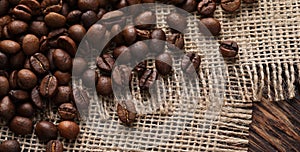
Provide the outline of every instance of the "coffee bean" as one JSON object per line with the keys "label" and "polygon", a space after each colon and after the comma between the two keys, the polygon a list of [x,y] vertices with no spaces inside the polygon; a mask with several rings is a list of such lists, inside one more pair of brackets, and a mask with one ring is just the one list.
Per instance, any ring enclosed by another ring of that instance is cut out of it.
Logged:
{"label": "coffee bean", "polygon": [[0,76],[0,97],[4,96],[8,94],[10,88],[8,79],[6,78],[8,77]]}
{"label": "coffee bean", "polygon": [[47,58],[47,57],[40,53],[38,53],[34,54],[34,55],[30,57],[30,64],[32,68],[36,73],[41,75],[42,74],[46,74],[50,69],[50,64]]}
{"label": "coffee bean", "polygon": [[44,19],[46,24],[50,27],[53,28],[59,28],[64,26],[66,22],[66,18],[62,15],[54,12],[51,12],[47,14]]}
{"label": "coffee bean", "polygon": [[45,9],[47,7],[58,4],[59,2],[59,0],[42,0],[41,5],[42,8]]}
{"label": "coffee bean", "polygon": [[9,97],[15,101],[17,102],[26,101],[30,98],[30,96],[28,92],[23,90],[10,90],[9,93]]}
{"label": "coffee bean", "polygon": [[69,71],[72,69],[72,60],[69,54],[64,51],[60,49],[55,49],[55,51],[53,53],[53,61],[56,67],[60,70],[64,72]]}
{"label": "coffee bean", "polygon": [[8,65],[8,59],[7,55],[1,52],[0,53],[0,69],[6,69]]}
{"label": "coffee bean", "polygon": [[63,152],[63,144],[58,140],[52,140],[48,142],[46,146],[46,152]]}
{"label": "coffee bean", "polygon": [[129,45],[133,44],[135,41],[137,36],[137,32],[134,26],[130,25],[126,26],[122,32],[123,38],[126,44]]}
{"label": "coffee bean", "polygon": [[13,20],[15,21],[10,22],[7,26],[9,34],[11,34],[16,35],[21,34],[27,31],[28,28],[28,24],[26,22],[18,20]]}
{"label": "coffee bean", "polygon": [[89,42],[89,45],[93,45],[90,47],[99,46],[96,44],[99,44],[99,39],[103,39],[104,38],[106,33],[106,29],[105,26],[104,26],[100,24],[94,24],[94,25],[90,27],[88,34],[88,36],[86,37]]}
{"label": "coffee bean", "polygon": [[[53,45],[50,43],[54,43],[51,41],[57,41],[57,39],[61,36],[67,35],[67,29],[65,28],[61,28],[53,30],[50,32],[49,31],[48,38],[50,45]],[[57,48],[57,43],[56,46]]]}
{"label": "coffee bean", "polygon": [[67,72],[56,71],[54,74],[54,75],[57,79],[59,85],[67,85],[71,80],[71,74]]}
{"label": "coffee bean", "polygon": [[[56,70],[56,67],[54,63],[54,57],[53,59],[54,53],[54,51],[57,49],[50,49],[47,53],[46,55],[50,64],[50,68],[52,71]],[[58,59],[60,63],[61,57],[58,58]],[[62,51],[64,50],[59,50]]]}
{"label": "coffee bean", "polygon": [[166,35],[164,31],[160,29],[154,29],[156,30],[152,31],[151,38],[153,39],[151,39],[149,44],[151,53],[155,53],[157,54],[162,53],[165,49],[165,47]]}
{"label": "coffee bean", "polygon": [[181,64],[181,68],[183,71],[185,73],[189,75],[193,74],[194,73],[199,71],[199,67],[201,62],[201,60],[200,56],[194,53],[187,53],[182,59]]}
{"label": "coffee bean", "polygon": [[33,116],[35,112],[35,110],[33,106],[30,102],[26,102],[22,104],[17,108],[17,114],[20,116],[29,118],[33,117]]}
{"label": "coffee bean", "polygon": [[51,12],[60,13],[61,13],[61,15],[65,16],[63,11],[65,11],[61,9],[64,7],[60,4],[58,4],[56,5],[49,6],[43,10],[43,14],[47,14]]}
{"label": "coffee bean", "polygon": [[130,125],[135,121],[137,113],[135,107],[134,103],[132,101],[128,100],[124,101],[123,101],[119,103],[118,102],[117,108],[117,112],[118,116],[121,121],[122,122],[127,125]]}
{"label": "coffee bean", "polygon": [[90,0],[78,0],[78,6],[81,11],[86,11],[90,10],[97,11],[99,5],[98,1]]}
{"label": "coffee bean", "polygon": [[74,10],[70,12],[69,12],[67,16],[67,22],[72,25],[72,24],[76,24],[80,23],[81,15],[82,17],[82,12],[79,10]]}
{"label": "coffee bean", "polygon": [[[1,17],[0,18],[0,26],[3,27],[12,21],[12,17],[8,15],[6,15]],[[0,14],[0,16],[1,16],[1,15]]]}
{"label": "coffee bean", "polygon": [[11,121],[9,125],[9,129],[13,132],[18,135],[25,135],[32,134],[33,128],[33,123],[31,119],[23,117],[17,116],[15,116]]}
{"label": "coffee bean", "polygon": [[202,18],[200,21],[199,28],[201,32],[205,35],[211,35],[215,36],[219,35],[220,31],[221,31],[221,27],[220,23],[217,19],[213,18]]}
{"label": "coffee bean", "polygon": [[82,89],[76,88],[74,89],[73,90],[73,99],[75,102],[77,109],[77,110],[81,111],[84,110],[88,110],[90,102],[90,100],[88,96],[87,91]]}
{"label": "coffee bean", "polygon": [[23,4],[29,7],[33,12],[32,16],[33,15],[37,15],[40,14],[40,7],[41,9],[40,3],[36,0],[20,0],[19,4]]}
{"label": "coffee bean", "polygon": [[88,88],[94,88],[96,83],[98,80],[96,71],[91,69],[89,69],[85,71],[82,76],[82,81],[83,85],[87,87]]}
{"label": "coffee bean", "polygon": [[73,104],[69,103],[63,103],[65,104],[61,104],[58,109],[58,113],[62,119],[67,120],[71,120],[75,119],[77,115],[77,111]]}
{"label": "coffee bean", "polygon": [[12,14],[18,19],[25,21],[27,21],[31,20],[32,15],[30,14],[32,14],[32,10],[28,7],[25,5],[19,4],[21,5],[17,5],[12,11]]}
{"label": "coffee bean", "polygon": [[5,140],[7,141],[3,141],[0,145],[0,152],[21,152],[21,150],[19,142],[16,140]]}
{"label": "coffee bean", "polygon": [[112,76],[113,81],[118,85],[122,87],[128,87],[128,86],[130,83],[131,77],[130,79],[131,74],[131,70],[128,66],[124,65],[118,65],[120,66],[116,66],[113,71]]}
{"label": "coffee bean", "polygon": [[59,47],[65,50],[69,53],[70,56],[74,57],[76,53],[77,49],[76,43],[69,37],[67,36],[60,36],[57,41]]}
{"label": "coffee bean", "polygon": [[109,54],[104,54],[98,57],[97,58],[97,67],[102,71],[110,74],[115,63],[115,61],[113,57]]}
{"label": "coffee bean", "polygon": [[14,117],[15,113],[15,107],[13,103],[9,97],[8,96],[4,96],[6,97],[2,98],[2,100],[0,100],[0,118],[1,118],[6,121],[8,121],[12,119]]}
{"label": "coffee bean", "polygon": [[75,122],[69,121],[63,121],[59,123],[58,128],[59,132],[61,136],[67,139],[74,140],[75,140],[80,132],[80,128],[79,127]]}
{"label": "coffee bean", "polygon": [[81,41],[85,35],[86,33],[86,29],[81,25],[77,24],[72,26],[68,29],[68,31],[70,38],[79,43],[80,41],[81,43]]}
{"label": "coffee bean", "polygon": [[15,70],[13,71],[12,71],[9,77],[9,85],[11,89],[16,89],[18,87],[17,80],[17,76],[18,72],[19,71]]}
{"label": "coffee bean", "polygon": [[88,65],[88,64],[84,58],[80,57],[77,57],[73,59],[73,69],[72,73],[74,76],[78,76],[83,74],[83,72],[87,69]]}
{"label": "coffee bean", "polygon": [[117,24],[113,25],[111,28],[110,35],[113,36],[114,36],[112,40],[115,44],[116,42],[116,45],[120,45],[124,44],[124,42],[121,31],[122,31],[122,29],[121,25]]}
{"label": "coffee bean", "polygon": [[237,10],[237,8],[238,10],[241,4],[241,0],[221,0],[221,5],[222,9],[226,11],[231,13]]}
{"label": "coffee bean", "polygon": [[243,0],[243,2],[249,4],[256,3],[258,1],[256,0]]}
{"label": "coffee bean", "polygon": [[86,12],[82,14],[81,19],[81,21],[83,25],[86,29],[89,29],[92,25],[98,21],[98,19],[97,14],[93,11],[86,11]]}
{"label": "coffee bean", "polygon": [[114,11],[108,12],[102,16],[101,20],[104,26],[106,26],[106,28],[109,28],[116,24],[123,25],[125,21],[124,14],[122,11],[116,10]]}
{"label": "coffee bean", "polygon": [[24,38],[22,43],[22,47],[23,51],[26,55],[30,56],[38,52],[39,50],[40,45],[39,40],[36,36],[31,34],[27,34]]}
{"label": "coffee bean", "polygon": [[140,77],[139,82],[139,86],[142,90],[146,90],[150,88],[154,83],[157,78],[158,74],[156,70],[157,69],[145,69],[147,70],[143,71],[142,75]]}
{"label": "coffee bean", "polygon": [[137,16],[134,20],[135,26],[140,29],[149,29],[153,27],[156,23],[156,17],[155,13],[154,13],[150,11],[146,11]]}
{"label": "coffee bean", "polygon": [[2,16],[8,13],[9,9],[9,1],[7,0],[1,0],[0,3],[0,16]]}
{"label": "coffee bean", "polygon": [[14,69],[21,69],[24,65],[26,58],[25,54],[21,51],[16,54],[10,56],[9,61],[10,67],[12,67]]}
{"label": "coffee bean", "polygon": [[105,76],[101,75],[98,79],[97,85],[96,86],[96,90],[99,95],[106,96],[112,95],[113,92],[112,87],[112,81],[110,77]]}
{"label": "coffee bean", "polygon": [[184,48],[185,42],[184,44],[184,39],[183,34],[179,33],[174,33],[170,35],[167,38],[167,43],[168,41],[167,45],[170,50],[174,50],[178,49],[182,50]]}
{"label": "coffee bean", "polygon": [[41,121],[37,123],[35,129],[35,133],[40,141],[43,141],[48,142],[48,141],[56,139],[58,135],[58,130],[54,124],[50,122],[46,121]]}
{"label": "coffee bean", "polygon": [[22,89],[29,90],[33,88],[37,85],[37,76],[31,71],[27,69],[23,69],[19,71],[17,75],[18,79],[17,80],[18,86]]}
{"label": "coffee bean", "polygon": [[72,91],[70,86],[59,86],[57,90],[57,92],[55,96],[54,95],[53,100],[56,105],[61,105],[59,104],[70,102],[71,98],[71,95]]}
{"label": "coffee bean", "polygon": [[136,66],[134,67],[133,71],[135,71],[138,75],[139,79],[143,74],[146,69],[147,69],[147,65],[145,64],[147,64],[146,60],[142,62],[141,62]]}
{"label": "coffee bean", "polygon": [[234,41],[226,40],[228,41],[225,41],[221,42],[220,47],[219,46],[220,51],[224,58],[225,57],[235,57],[238,53],[239,49],[238,44]]}
{"label": "coffee bean", "polygon": [[[121,47],[116,47],[113,52],[113,57],[120,63],[129,63],[131,60],[131,56],[130,49],[128,47],[124,46],[119,46]],[[119,57],[122,53],[122,57],[119,58]]]}
{"label": "coffee bean", "polygon": [[20,44],[19,44],[16,42],[12,40],[2,40],[4,41],[0,41],[0,49],[3,53],[10,54],[15,54],[21,50],[21,48]]}
{"label": "coffee bean", "polygon": [[168,15],[166,20],[168,25],[170,25],[168,26],[174,30],[181,32],[184,32],[185,28],[186,30],[187,25],[187,21],[186,17],[178,13],[172,13]]}
{"label": "coffee bean", "polygon": [[133,57],[137,60],[143,59],[145,56],[146,58],[146,56],[149,51],[148,45],[145,42],[141,41],[137,41],[137,42],[130,46],[130,50]]}
{"label": "coffee bean", "polygon": [[197,4],[196,0],[186,0],[186,2],[181,5],[181,8],[186,11],[189,12],[194,12],[196,10]]}
{"label": "coffee bean", "polygon": [[32,89],[31,94],[31,99],[34,105],[39,109],[43,109],[44,107],[44,103],[40,94],[39,91],[38,87],[34,87],[36,88]]}
{"label": "coffee bean", "polygon": [[156,57],[155,64],[157,71],[162,75],[167,75],[171,73],[172,72],[172,68],[173,62],[171,55],[168,53],[164,53],[162,54],[161,54]]}
{"label": "coffee bean", "polygon": [[50,51],[48,50],[52,50],[50,48],[49,42],[46,36],[42,36],[40,39],[40,52],[43,53],[47,54],[47,50],[49,54]]}
{"label": "coffee bean", "polygon": [[204,0],[200,1],[198,5],[198,9],[197,9],[199,14],[205,16],[212,16],[214,12],[216,9],[216,4],[215,0]]}
{"label": "coffee bean", "polygon": [[58,85],[56,77],[52,75],[49,75],[45,76],[42,80],[40,84],[39,91],[40,89],[40,94],[45,97],[50,97],[54,96],[57,91]]}
{"label": "coffee bean", "polygon": [[147,40],[151,38],[151,31],[149,30],[144,30],[136,29],[137,35],[138,40],[143,41],[143,40]]}

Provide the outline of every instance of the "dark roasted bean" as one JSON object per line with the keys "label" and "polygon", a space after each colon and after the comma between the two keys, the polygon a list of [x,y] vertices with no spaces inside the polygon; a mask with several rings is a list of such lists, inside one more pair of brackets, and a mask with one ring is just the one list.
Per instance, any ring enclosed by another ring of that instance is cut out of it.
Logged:
{"label": "dark roasted bean", "polygon": [[137,112],[136,111],[135,106],[133,102],[129,100],[125,100],[127,101],[120,101],[122,102],[118,103],[117,108],[117,112],[118,116],[121,121],[122,122],[127,125],[129,125],[133,123],[135,121]]}
{"label": "dark roasted bean", "polygon": [[115,63],[115,61],[113,57],[109,54],[104,54],[99,57],[97,57],[97,64],[98,68],[102,71],[110,74]]}
{"label": "dark roasted bean", "polygon": [[58,135],[58,130],[56,126],[52,123],[47,121],[41,121],[37,123],[35,129],[35,133],[40,141],[43,141],[48,142],[48,141],[56,139]]}
{"label": "dark roasted bean", "polygon": [[18,135],[25,135],[32,134],[33,128],[33,124],[32,120],[31,120],[28,118],[17,116],[15,116],[11,121],[9,125],[9,129],[13,132]]}
{"label": "dark roasted bean", "polygon": [[65,104],[61,104],[58,109],[58,113],[62,119],[67,120],[71,120],[75,119],[77,115],[77,111],[73,104],[69,103],[63,103]]}
{"label": "dark roasted bean", "polygon": [[235,57],[238,53],[239,49],[238,44],[234,41],[230,41],[229,40],[221,42],[219,49],[220,49],[221,54],[225,57]]}
{"label": "dark roasted bean", "polygon": [[58,85],[56,77],[52,75],[48,75],[46,76],[45,76],[42,80],[40,84],[39,90],[41,95],[45,97],[50,97],[54,96],[57,91]]}
{"label": "dark roasted bean", "polygon": [[58,140],[52,140],[48,142],[46,146],[46,152],[63,152],[63,144]]}
{"label": "dark roasted bean", "polygon": [[7,141],[3,141],[0,145],[0,152],[21,152],[21,150],[19,142],[16,140],[5,140]]}
{"label": "dark roasted bean", "polygon": [[17,110],[17,114],[20,116],[29,118],[33,117],[34,113],[35,113],[35,109],[34,108],[30,102],[26,102],[18,106]]}
{"label": "dark roasted bean", "polygon": [[37,76],[31,71],[27,69],[23,69],[19,71],[17,75],[18,79],[17,80],[18,86],[22,89],[29,90],[33,88],[37,85]]}
{"label": "dark roasted bean", "polygon": [[34,54],[34,55],[30,57],[30,64],[33,70],[38,74],[46,74],[50,69],[50,64],[47,58],[47,57],[40,53],[38,53]]}
{"label": "dark roasted bean", "polygon": [[67,139],[74,140],[75,140],[80,132],[80,128],[79,127],[75,122],[71,121],[63,121],[59,123],[58,128],[59,132],[61,136]]}
{"label": "dark roasted bean", "polygon": [[168,53],[165,53],[161,54],[156,57],[155,64],[157,71],[162,75],[167,75],[171,73],[172,69],[173,61],[171,55]]}
{"label": "dark roasted bean", "polygon": [[14,117],[15,113],[15,107],[13,103],[9,97],[8,96],[4,96],[6,97],[2,98],[2,100],[0,100],[0,118],[1,118],[6,121],[8,121],[12,119]]}

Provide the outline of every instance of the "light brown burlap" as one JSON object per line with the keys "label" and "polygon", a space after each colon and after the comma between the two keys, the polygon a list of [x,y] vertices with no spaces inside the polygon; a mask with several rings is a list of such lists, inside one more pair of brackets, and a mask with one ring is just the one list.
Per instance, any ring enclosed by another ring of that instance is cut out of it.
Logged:
{"label": "light brown burlap", "polygon": [[[225,13],[218,5],[215,17],[221,21],[222,27],[221,35],[216,39],[221,40],[231,39],[237,41],[240,47],[240,52],[236,59],[224,59],[216,52],[210,51],[218,48],[217,44],[213,42],[209,43],[197,35],[197,24],[190,19],[189,26],[185,39],[187,52],[195,52],[203,56],[199,75],[199,79],[187,81],[180,69],[180,59],[174,59],[174,68],[175,74],[166,78],[160,78],[156,84],[160,84],[156,91],[160,102],[153,106],[153,101],[144,100],[144,109],[139,109],[140,116],[131,128],[121,125],[116,114],[114,102],[108,98],[98,98],[96,94],[89,94],[92,98],[88,117],[84,121],[80,122],[81,132],[76,141],[70,141],[60,138],[64,143],[66,151],[247,151],[248,138],[252,112],[252,101],[257,101],[263,96],[276,100],[294,97],[294,83],[299,81],[298,74],[299,64],[300,12],[300,0],[262,0],[255,4],[242,4],[241,9],[234,14]],[[3,125],[0,129],[0,141],[8,139],[19,139],[23,151],[43,151],[46,145],[39,142],[34,134],[23,137],[17,137]],[[172,10],[167,10],[157,7],[156,9],[158,25],[168,32],[165,17]],[[60,120],[55,111],[50,113],[51,121],[57,124]],[[221,96],[212,97],[212,92],[224,88]],[[215,72],[223,72],[224,79],[213,76]],[[142,99],[142,95],[135,93],[137,100]],[[211,100],[218,100],[219,102],[213,104]],[[270,94],[271,90],[275,90],[276,94]],[[216,85],[220,80],[224,84]],[[77,85],[81,85],[79,80]],[[182,105],[187,106],[182,109]]]}

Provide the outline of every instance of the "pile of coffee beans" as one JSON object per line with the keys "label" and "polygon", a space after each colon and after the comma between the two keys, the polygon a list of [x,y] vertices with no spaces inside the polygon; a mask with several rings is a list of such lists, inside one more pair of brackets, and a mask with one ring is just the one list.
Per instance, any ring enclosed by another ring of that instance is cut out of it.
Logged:
{"label": "pile of coffee beans", "polygon": [[[80,116],[78,111],[86,111],[90,105],[87,91],[71,87],[71,80],[72,76],[81,78],[85,87],[90,88],[95,87],[98,94],[102,96],[109,96],[113,95],[112,86],[113,81],[121,87],[130,83],[132,75],[137,75],[141,91],[147,91],[159,76],[163,77],[172,74],[172,68],[173,60],[170,52],[177,49],[184,50],[184,34],[180,32],[187,28],[187,21],[185,17],[176,12],[169,14],[167,18],[167,23],[171,29],[171,34],[167,36],[162,29],[155,28],[155,24],[156,18],[155,13],[149,10],[141,12],[139,8],[132,10],[140,13],[132,20],[137,26],[130,25],[123,27],[126,20],[122,11],[115,11],[124,7],[142,3],[154,3],[155,0],[24,0],[0,0],[0,119],[5,122],[12,132],[21,136],[35,133],[39,141],[47,143],[46,152],[58,152],[63,151],[63,144],[56,139],[60,136],[67,139],[75,140],[80,132],[78,123]],[[221,7],[228,12],[235,12],[240,6],[241,0],[172,0],[163,2],[173,4],[189,12],[198,11],[202,18],[200,22],[208,28],[212,35],[217,36],[221,30],[220,22],[212,17],[216,8],[216,3],[221,3]],[[89,68],[88,63],[84,57],[90,54],[90,50],[80,51],[81,54],[77,55],[77,48],[87,31],[95,34],[93,38],[97,40],[108,35],[116,35],[107,45],[106,50],[96,59],[97,70]],[[121,121],[128,126],[135,121],[136,113],[132,101],[118,101],[117,112]],[[187,53],[181,64],[182,70],[188,73],[192,73],[193,69],[198,70],[200,65],[201,59],[197,53]],[[238,46],[236,42],[230,41],[221,42],[220,50],[224,57],[233,57],[238,54]],[[8,140],[1,143],[0,151],[21,151],[20,146],[17,140]],[[54,109],[62,119],[54,121],[45,113],[45,109]],[[132,71],[125,63],[134,61],[139,61]],[[145,54],[149,54],[153,58],[140,62]],[[35,115],[42,114],[42,120],[36,121]],[[113,70],[115,62],[122,63]],[[253,3],[255,0],[244,0],[245,3]],[[102,24],[93,24],[102,19]],[[90,82],[94,79],[96,84]],[[72,72],[72,68],[77,70]]]}

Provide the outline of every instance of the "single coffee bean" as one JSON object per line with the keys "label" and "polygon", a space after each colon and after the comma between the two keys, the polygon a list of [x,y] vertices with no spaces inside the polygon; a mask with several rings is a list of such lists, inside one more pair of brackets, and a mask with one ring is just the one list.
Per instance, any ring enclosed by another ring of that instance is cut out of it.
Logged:
{"label": "single coffee bean", "polygon": [[46,74],[50,69],[50,64],[47,58],[47,57],[40,53],[38,53],[34,54],[34,55],[30,57],[30,64],[32,68],[36,73],[41,75],[42,74]]}
{"label": "single coffee bean", "polygon": [[120,66],[116,66],[113,71],[112,76],[113,81],[118,85],[122,87],[128,87],[130,83],[131,77],[130,79],[131,74],[131,70],[128,66],[124,65],[118,65]]}
{"label": "single coffee bean", "polygon": [[[65,28],[61,28],[53,30],[50,32],[49,31],[48,38],[50,45],[53,45],[50,43],[54,43],[56,40],[56,44],[58,39],[61,35],[62,36],[67,35],[67,29]],[[57,44],[56,45],[57,47]]]}
{"label": "single coffee bean", "polygon": [[224,58],[225,57],[235,57],[238,53],[239,49],[238,44],[234,41],[226,40],[228,41],[225,41],[221,42],[220,47],[219,46],[220,51]]}
{"label": "single coffee bean", "polygon": [[197,5],[197,1],[195,0],[186,0],[186,2],[181,5],[181,8],[186,11],[192,13],[190,12],[194,12],[196,9]]}
{"label": "single coffee bean", "polygon": [[36,0],[20,0],[19,4],[23,4],[29,7],[33,12],[32,16],[33,15],[36,16],[34,15],[39,15],[40,13],[40,7],[41,7],[39,2]]}
{"label": "single coffee bean", "polygon": [[19,106],[17,109],[17,114],[20,116],[30,118],[34,116],[35,110],[33,106],[30,102],[26,102],[20,105]]}
{"label": "single coffee bean", "polygon": [[63,144],[58,140],[52,140],[48,142],[46,146],[46,152],[63,152]]}
{"label": "single coffee bean", "polygon": [[52,75],[49,75],[45,76],[42,80],[40,84],[39,90],[41,95],[45,97],[53,97],[57,91],[58,85],[56,77]]}
{"label": "single coffee bean", "polygon": [[68,31],[70,38],[79,43],[85,35],[86,33],[86,29],[81,25],[77,24],[72,26],[68,29]]}
{"label": "single coffee bean", "polygon": [[189,75],[190,75],[196,72],[196,74],[199,70],[199,68],[201,61],[201,60],[200,56],[194,53],[189,52],[189,53],[186,54],[182,59],[181,64],[181,68],[183,71],[185,73]]}
{"label": "single coffee bean", "polygon": [[67,22],[72,25],[72,24],[76,24],[80,23],[81,15],[82,17],[82,12],[79,10],[74,10],[70,12],[69,12],[67,16]]}
{"label": "single coffee bean", "polygon": [[156,30],[152,31],[151,37],[152,39],[150,41],[149,45],[151,53],[155,53],[158,54],[164,52],[165,48],[166,35],[164,31],[160,29],[154,29]]}
{"label": "single coffee bean", "polygon": [[112,95],[113,92],[112,87],[112,81],[110,77],[105,76],[101,75],[98,79],[97,85],[96,86],[96,90],[99,95],[106,96]]}
{"label": "single coffee bean", "polygon": [[65,104],[61,104],[58,109],[58,113],[62,119],[67,120],[74,120],[76,118],[77,114],[77,110],[74,106],[73,104],[69,103],[63,103]]}
{"label": "single coffee bean", "polygon": [[91,11],[86,11],[86,12],[82,14],[81,19],[81,21],[83,25],[86,29],[89,29],[92,25],[98,21],[98,19],[97,14],[93,11],[89,10]]}
{"label": "single coffee bean", "polygon": [[38,87],[34,87],[36,88],[32,89],[31,94],[31,99],[34,105],[39,109],[43,109],[45,107],[44,104],[44,103],[40,94],[39,91]]}
{"label": "single coffee bean", "polygon": [[70,56],[74,57],[76,53],[77,49],[76,43],[69,37],[67,36],[60,36],[57,41],[58,46],[63,49],[67,51],[68,52]]}
{"label": "single coffee bean", "polygon": [[238,10],[241,4],[241,0],[221,0],[221,5],[222,9],[226,11],[231,13],[237,10],[237,8]]}
{"label": "single coffee bean", "polygon": [[97,81],[98,81],[97,72],[95,70],[89,69],[85,71],[82,76],[82,81],[83,85],[87,87],[88,88],[94,88]]}
{"label": "single coffee bean", "polygon": [[[131,60],[131,56],[130,49],[128,47],[124,46],[119,46],[121,47],[116,47],[113,52],[113,57],[120,63],[129,63]],[[119,59],[119,57],[122,53],[122,55]]]}
{"label": "single coffee bean", "polygon": [[21,5],[17,5],[12,11],[12,14],[18,19],[25,21],[27,21],[31,20],[32,15],[30,14],[32,14],[32,10],[28,7],[25,5],[19,4]]}
{"label": "single coffee bean", "polygon": [[19,71],[17,75],[18,79],[17,80],[18,86],[22,89],[29,90],[33,88],[37,85],[37,76],[31,71],[27,69],[23,69]]}
{"label": "single coffee bean", "polygon": [[142,74],[140,77],[139,82],[139,86],[142,90],[146,90],[150,88],[154,83],[157,78],[158,74],[156,69],[146,69]]}
{"label": "single coffee bean", "polygon": [[123,38],[126,44],[129,45],[133,44],[136,40],[137,34],[136,28],[132,25],[127,25],[129,26],[126,26],[122,32]]}
{"label": "single coffee bean", "polygon": [[243,2],[249,4],[256,3],[258,1],[256,0],[243,0]]}
{"label": "single coffee bean", "polygon": [[31,119],[23,117],[17,116],[15,116],[11,121],[9,125],[9,129],[13,132],[18,135],[25,135],[32,134],[33,128],[33,123]]}
{"label": "single coffee bean", "polygon": [[84,58],[80,57],[77,57],[73,59],[73,69],[72,74],[76,76],[82,75],[85,70],[87,69],[88,65],[88,64]]}
{"label": "single coffee bean", "polygon": [[179,33],[174,33],[170,35],[167,38],[167,45],[170,50],[174,50],[178,49],[182,50],[184,48],[185,42],[184,44],[184,39],[183,34]]}
{"label": "single coffee bean", "polygon": [[71,74],[67,72],[56,71],[54,74],[55,77],[57,78],[59,86],[60,85],[65,85],[69,84],[69,83],[71,80]]}
{"label": "single coffee bean", "polygon": [[26,55],[30,56],[38,52],[39,50],[40,45],[39,40],[35,35],[31,34],[27,34],[24,38],[22,43],[22,47],[23,51]]}
{"label": "single coffee bean", "polygon": [[143,59],[145,56],[146,58],[146,56],[149,51],[148,45],[145,42],[141,41],[137,41],[137,42],[130,46],[130,50],[133,57],[137,60]]}
{"label": "single coffee bean", "polygon": [[0,145],[0,152],[21,152],[21,150],[19,142],[16,140],[5,140],[7,141],[3,141]]}
{"label": "single coffee bean", "polygon": [[187,21],[186,17],[178,13],[172,13],[168,15],[166,20],[168,25],[169,25],[169,27],[173,29],[182,33],[183,33],[187,26]]}
{"label": "single coffee bean", "polygon": [[6,97],[2,98],[2,100],[0,100],[0,118],[1,118],[6,121],[8,121],[12,119],[14,117],[15,113],[15,107],[13,103],[9,97],[8,96],[4,96]]}
{"label": "single coffee bean", "polygon": [[42,36],[40,39],[40,52],[46,54],[47,54],[47,50],[49,54],[50,51],[48,50],[52,50],[50,48],[49,42],[46,36]]}
{"label": "single coffee bean", "polygon": [[64,51],[60,49],[55,49],[53,53],[53,61],[55,66],[60,70],[64,72],[69,71],[72,69],[72,60],[69,54]]}
{"label": "single coffee bean", "polygon": [[102,21],[104,26],[106,26],[106,28],[108,28],[112,27],[112,26],[117,24],[119,25],[123,25],[125,21],[124,14],[122,11],[116,10],[114,11],[112,11],[108,12],[102,16],[101,21]]}
{"label": "single coffee bean", "polygon": [[135,24],[138,29],[149,29],[153,27],[156,23],[156,17],[155,13],[154,13],[151,11],[146,11],[142,13],[135,18],[134,21]]}
{"label": "single coffee bean", "polygon": [[96,62],[98,68],[102,71],[106,73],[110,74],[115,63],[115,61],[113,57],[109,54],[104,54],[102,55],[98,57],[97,58],[97,62],[96,60],[97,64]]}
{"label": "single coffee bean", "polygon": [[21,51],[15,54],[10,56],[9,61],[10,67],[14,69],[21,69],[24,65],[26,58],[25,54]]}
{"label": "single coffee bean", "polygon": [[4,41],[0,41],[0,49],[3,53],[10,54],[15,54],[21,50],[21,48],[20,44],[12,40],[2,40]]}
{"label": "single coffee bean", "polygon": [[48,34],[48,29],[45,22],[43,21],[35,21],[31,22],[31,23],[29,27],[29,31],[33,33],[35,35],[40,37]]}
{"label": "single coffee bean", "polygon": [[13,20],[15,21],[10,22],[7,26],[9,34],[11,34],[16,35],[21,34],[27,31],[28,28],[28,24],[26,22],[18,20]]}
{"label": "single coffee bean", "polygon": [[81,11],[86,11],[90,10],[97,11],[99,4],[99,2],[98,1],[90,0],[78,0],[78,6]]}
{"label": "single coffee bean", "polygon": [[96,44],[99,44],[99,40],[105,38],[106,31],[107,31],[105,27],[106,26],[104,26],[100,24],[94,24],[94,25],[90,27],[87,37],[86,37],[89,42],[89,46],[90,44],[93,48],[94,46],[92,45],[95,45],[95,47],[99,45]]}
{"label": "single coffee bean", "polygon": [[41,3],[41,8],[44,9],[47,7],[58,4],[59,2],[59,0],[43,0]]}
{"label": "single coffee bean", "polygon": [[59,86],[57,90],[57,92],[55,96],[54,95],[53,100],[56,105],[61,105],[59,104],[70,102],[71,99],[72,91],[70,86]]}
{"label": "single coffee bean", "polygon": [[1,0],[0,3],[0,16],[2,16],[8,13],[9,9],[9,1],[7,0]]}
{"label": "single coffee bean", "polygon": [[46,24],[50,27],[53,28],[59,28],[64,26],[66,22],[66,18],[62,15],[54,12],[51,12],[47,14],[44,19]]}
{"label": "single coffee bean", "polygon": [[124,42],[121,31],[122,31],[122,29],[121,25],[117,24],[116,24],[112,26],[110,31],[110,35],[114,36],[112,40],[115,44],[116,42],[116,45],[120,45],[124,44]]}
{"label": "single coffee bean", "polygon": [[198,9],[197,9],[199,14],[205,16],[212,16],[216,9],[216,4],[215,0],[203,0],[201,1],[200,1],[198,5]]}
{"label": "single coffee bean", "polygon": [[15,71],[12,71],[9,77],[9,85],[11,89],[16,89],[18,87],[17,78],[18,71],[17,70],[13,70]]}
{"label": "single coffee bean", "polygon": [[127,125],[131,125],[135,120],[136,118],[137,112],[135,108],[135,106],[133,102],[129,100],[125,100],[127,101],[123,101],[119,103],[118,102],[117,108],[117,112],[118,116],[121,121],[122,122]]}
{"label": "single coffee bean", "polygon": [[221,30],[221,25],[219,21],[217,19],[213,18],[202,18],[200,21],[199,28],[201,32],[205,35],[211,35],[215,36],[219,35],[219,34]]}
{"label": "single coffee bean", "polygon": [[58,135],[58,130],[56,126],[51,122],[45,121],[41,121],[37,123],[35,129],[35,133],[40,141],[43,141],[48,142],[48,141],[56,139]]}
{"label": "single coffee bean", "polygon": [[0,69],[6,69],[8,65],[8,56],[5,54],[1,52],[0,53]]}
{"label": "single coffee bean", "polygon": [[161,54],[156,57],[155,64],[157,71],[162,75],[167,75],[171,73],[172,72],[172,68],[173,62],[171,55],[168,53],[164,53],[162,54]]}
{"label": "single coffee bean", "polygon": [[137,35],[137,39],[141,41],[150,39],[151,37],[151,31],[149,30],[144,30],[136,29]]}
{"label": "single coffee bean", "polygon": [[88,110],[90,102],[90,100],[88,96],[87,91],[82,89],[77,88],[73,89],[73,95],[72,93],[73,102],[74,100],[77,108],[77,110],[81,111],[84,110]]}
{"label": "single coffee bean", "polygon": [[8,79],[6,78],[8,77],[0,76],[0,97],[4,96],[8,94],[10,88]]}
{"label": "single coffee bean", "polygon": [[9,93],[9,97],[15,101],[17,102],[26,101],[30,98],[30,96],[28,92],[23,90],[10,90]]}
{"label": "single coffee bean", "polygon": [[59,132],[61,136],[67,139],[74,140],[75,140],[80,132],[80,128],[79,127],[75,122],[69,121],[63,121],[59,123],[58,128]]}

